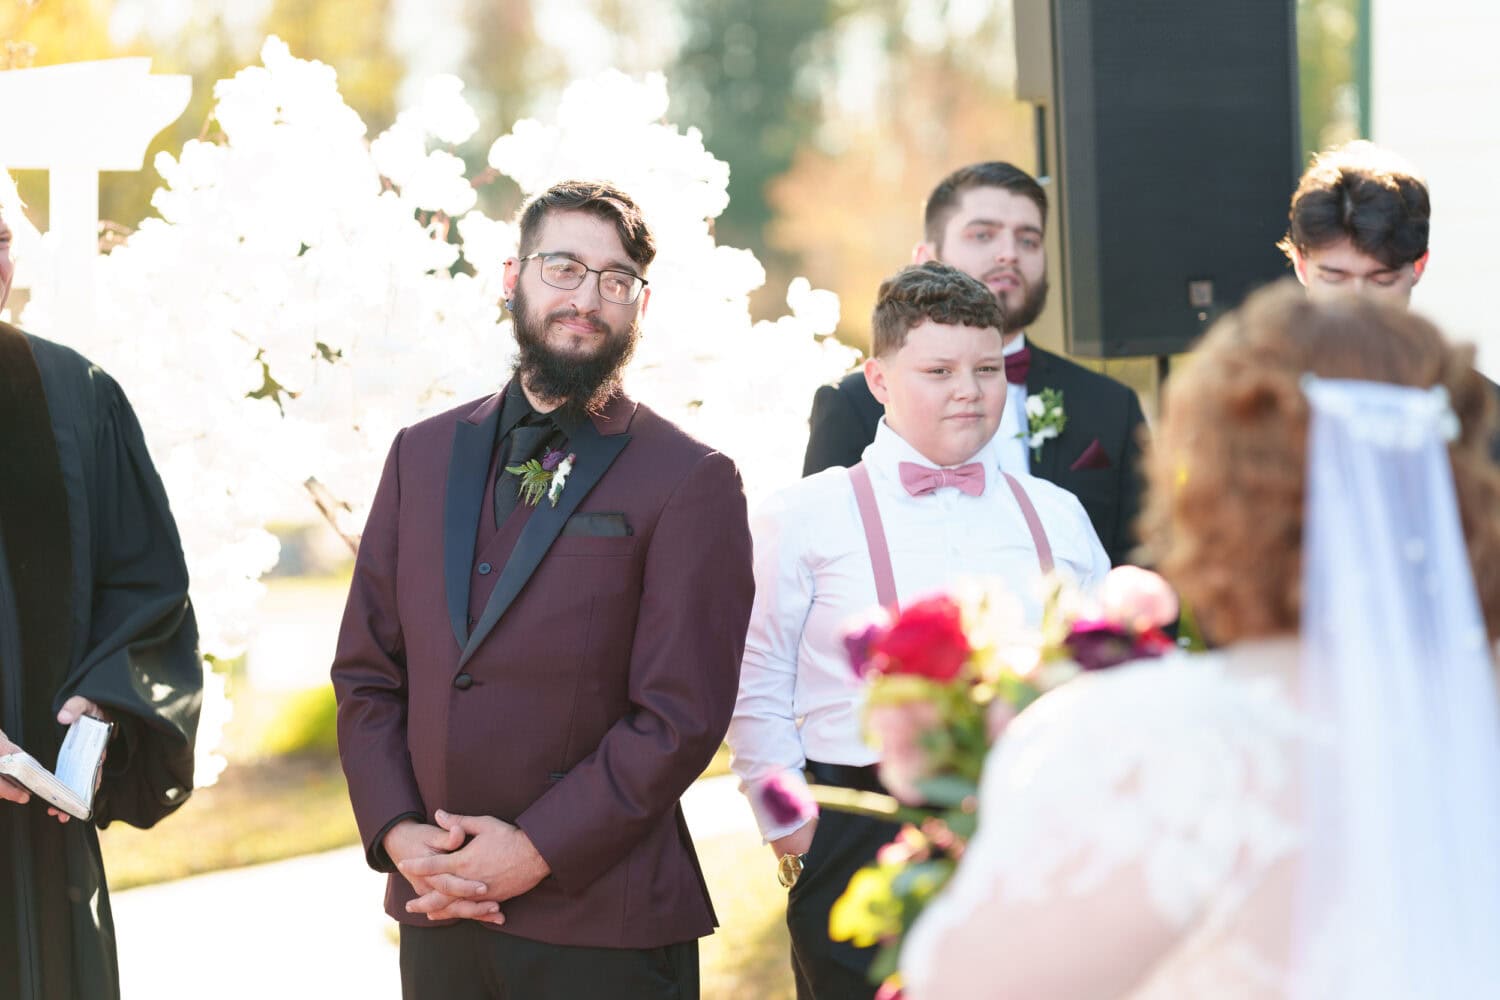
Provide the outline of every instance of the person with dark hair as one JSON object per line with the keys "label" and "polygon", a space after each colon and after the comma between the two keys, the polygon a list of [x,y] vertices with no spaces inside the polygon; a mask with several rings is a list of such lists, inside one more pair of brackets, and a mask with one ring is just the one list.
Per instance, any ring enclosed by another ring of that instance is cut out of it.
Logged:
{"label": "person with dark hair", "polygon": [[[1414,167],[1393,153],[1363,139],[1317,154],[1299,181],[1290,204],[1288,230],[1277,246],[1288,256],[1297,278],[1315,300],[1344,294],[1361,294],[1406,307],[1429,262],[1430,197],[1426,182]],[[1491,456],[1500,462],[1500,435],[1498,431],[1490,446]],[[1500,385],[1486,379],[1491,391],[1500,400]]]}
{"label": "person with dark hair", "polygon": [[1029,625],[1041,621],[1041,578],[1054,568],[1085,586],[1101,580],[1110,563],[1076,497],[1045,480],[1005,472],[997,430],[1006,398],[1001,301],[978,280],[942,263],[928,262],[907,267],[881,285],[873,317],[874,347],[862,373],[884,410],[873,440],[854,467],[825,469],[772,496],[754,517],[756,598],[744,655],[739,697],[728,735],[732,763],[790,892],[787,915],[798,998],[808,1000],[874,997],[867,972],[875,950],[829,940],[829,913],[851,878],[898,830],[888,822],[833,811],[820,818],[779,816],[765,798],[765,788],[813,782],[878,791],[877,753],[861,737],[864,688],[848,667],[843,639],[851,618],[875,606],[903,604],[970,577],[993,576],[1008,582]]}
{"label": "person with dark hair", "polygon": [[1300,281],[1314,297],[1353,291],[1406,304],[1427,267],[1429,252],[1430,201],[1426,183],[1409,164],[1372,143],[1361,140],[1318,154],[1300,179],[1290,204],[1288,231],[1277,246],[1286,253]]}
{"label": "person with dark hair", "polygon": [[1484,451],[1495,427],[1496,404],[1473,367],[1473,347],[1450,345],[1429,321],[1370,297],[1310,298],[1289,281],[1256,293],[1217,322],[1165,390],[1164,412],[1152,445],[1143,533],[1156,565],[1194,608],[1217,650],[1177,654],[1088,674],[1042,697],[1010,723],[985,762],[977,825],[955,875],[902,943],[903,992],[912,999],[1241,997],[1259,1000],[1469,998],[1493,995],[1500,968],[1491,930],[1500,925],[1500,708],[1495,679],[1500,606],[1500,472]]}
{"label": "person with dark hair", "polygon": [[[114,928],[96,829],[117,820],[147,829],[185,803],[193,787],[194,745],[204,679],[185,560],[168,501],[129,403],[112,377],[70,349],[0,323],[0,757],[22,750],[52,769],[68,728],[86,714],[113,723],[90,821],[75,821],[4,777],[0,782],[0,997],[22,1000],[110,1000],[120,995]],[[0,306],[13,280],[9,227],[0,219]]]}
{"label": "person with dark hair", "polygon": [[[924,238],[914,251],[914,261],[944,261],[984,283],[1003,307],[1007,395],[998,444],[1007,472],[1036,475],[1077,495],[1114,564],[1128,561],[1135,542],[1134,529],[1141,489],[1138,467],[1144,418],[1137,394],[1122,384],[1029,343],[1024,331],[1037,320],[1046,302],[1048,286],[1043,242],[1048,204],[1046,193],[1034,178],[1009,163],[994,161],[965,166],[942,180],[929,195],[924,214]],[[882,410],[858,369],[836,385],[820,387],[813,400],[804,476],[829,467],[854,465],[875,434]]]}
{"label": "person with dark hair", "polygon": [[337,699],[340,752],[368,863],[390,876],[385,911],[399,923],[403,997],[452,1000],[699,997],[697,938],[712,932],[716,920],[678,800],[718,750],[732,712],[753,588],[745,496],[734,463],[624,394],[620,382],[650,296],[646,272],[656,252],[650,231],[631,197],[607,184],[572,181],[542,192],[521,211],[519,254],[505,262],[504,284],[519,350],[513,377],[498,393],[405,428],[392,446],[360,546],[332,672]]}

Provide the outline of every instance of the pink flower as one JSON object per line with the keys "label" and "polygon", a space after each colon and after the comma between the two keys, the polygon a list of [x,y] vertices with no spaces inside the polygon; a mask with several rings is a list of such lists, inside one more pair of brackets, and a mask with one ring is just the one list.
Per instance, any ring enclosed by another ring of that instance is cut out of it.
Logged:
{"label": "pink flower", "polygon": [[888,980],[880,987],[875,995],[875,1000],[902,1000],[904,995],[901,987]]}
{"label": "pink flower", "polygon": [[759,793],[770,816],[779,825],[788,825],[808,820],[818,815],[818,807],[801,786],[790,782],[780,775],[774,775],[762,784]]}
{"label": "pink flower", "polygon": [[905,701],[897,704],[880,704],[869,707],[866,718],[867,729],[879,742],[881,753],[879,771],[882,782],[891,795],[907,805],[922,804],[925,800],[917,784],[932,773],[927,754],[921,744],[922,734],[943,725],[937,704],[929,701]]}
{"label": "pink flower", "polygon": [[1135,633],[1141,633],[1168,625],[1178,617],[1179,603],[1173,590],[1161,576],[1151,571],[1133,566],[1121,566],[1110,570],[1102,583],[1099,596],[1104,620]]}

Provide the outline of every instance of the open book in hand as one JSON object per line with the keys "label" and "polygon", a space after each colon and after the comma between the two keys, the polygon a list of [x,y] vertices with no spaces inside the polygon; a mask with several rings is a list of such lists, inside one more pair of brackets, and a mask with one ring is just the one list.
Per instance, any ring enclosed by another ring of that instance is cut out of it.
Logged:
{"label": "open book in hand", "polygon": [[85,715],[79,717],[70,727],[59,752],[56,774],[50,772],[28,753],[20,752],[0,756],[0,774],[73,817],[85,821],[92,819],[94,795],[113,724]]}

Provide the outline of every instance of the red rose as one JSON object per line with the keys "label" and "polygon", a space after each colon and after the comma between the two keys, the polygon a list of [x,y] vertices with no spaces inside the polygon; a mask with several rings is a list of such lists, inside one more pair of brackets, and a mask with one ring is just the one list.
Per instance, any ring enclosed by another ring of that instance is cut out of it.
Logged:
{"label": "red rose", "polygon": [[940,681],[951,681],[959,672],[969,655],[970,647],[963,629],[961,612],[957,604],[949,597],[937,597],[916,603],[902,610],[890,629],[883,635],[874,638],[869,647],[872,663],[880,673],[917,675]]}

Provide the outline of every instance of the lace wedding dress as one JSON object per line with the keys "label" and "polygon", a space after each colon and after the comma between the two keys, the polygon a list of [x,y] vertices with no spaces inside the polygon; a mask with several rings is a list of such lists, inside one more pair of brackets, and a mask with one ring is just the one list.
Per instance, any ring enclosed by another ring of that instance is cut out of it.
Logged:
{"label": "lace wedding dress", "polygon": [[1445,390],[1306,376],[1301,384],[1310,408],[1302,558],[1300,638],[1237,644],[1218,653],[1134,665],[1076,680],[1025,711],[992,751],[981,789],[979,828],[951,885],[917,924],[903,951],[903,973],[912,999],[977,997],[1262,1000],[1462,1000],[1500,996],[1500,718],[1495,669],[1460,519],[1448,447],[1462,431]]}
{"label": "lace wedding dress", "polygon": [[981,792],[980,826],[952,883],[915,926],[902,956],[908,998],[1196,998],[1256,1000],[1286,996],[1299,855],[1299,765],[1306,740],[1318,738],[1293,704],[1299,644],[1289,639],[1247,643],[1214,654],[1174,656],[1081,678],[1044,699],[1019,718],[992,752]]}

